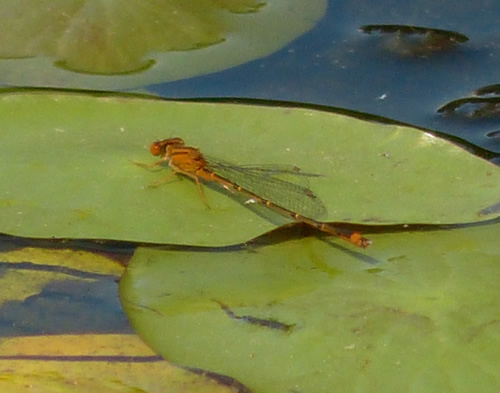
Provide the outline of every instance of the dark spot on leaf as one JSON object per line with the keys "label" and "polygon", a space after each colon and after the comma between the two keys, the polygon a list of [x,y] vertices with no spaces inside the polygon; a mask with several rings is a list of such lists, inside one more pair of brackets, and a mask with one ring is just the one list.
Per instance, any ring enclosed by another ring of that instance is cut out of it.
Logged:
{"label": "dark spot on leaf", "polygon": [[282,331],[287,332],[293,328],[294,324],[288,324],[271,319],[263,319],[259,318],[249,315],[244,315],[240,316],[235,314],[228,306],[216,300],[213,300],[219,304],[222,309],[230,318],[240,320],[247,323],[278,330]]}
{"label": "dark spot on leaf", "polygon": [[494,214],[500,212],[500,202],[498,202],[494,204],[483,209],[479,211],[479,215],[481,215],[481,216]]}
{"label": "dark spot on leaf", "polygon": [[192,367],[185,367],[185,366],[181,368],[210,379],[222,385],[233,388],[235,393],[251,393],[252,391],[240,382],[234,378],[229,376],[198,368]]}

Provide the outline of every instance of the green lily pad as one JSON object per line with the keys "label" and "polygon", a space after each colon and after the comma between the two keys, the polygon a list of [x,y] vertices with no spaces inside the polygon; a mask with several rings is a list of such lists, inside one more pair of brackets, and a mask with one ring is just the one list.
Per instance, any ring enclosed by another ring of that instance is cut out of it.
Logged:
{"label": "green lily pad", "polygon": [[223,189],[204,188],[209,209],[202,201],[195,183],[185,178],[174,179],[156,188],[148,188],[172,172],[166,166],[150,170],[137,166],[133,162],[150,163],[157,161],[148,151],[149,144],[156,139],[178,136],[208,155],[239,164],[274,164],[299,166],[304,172],[322,175],[310,178],[309,186],[323,202],[328,212],[321,220],[366,223],[457,223],[482,221],[499,217],[500,169],[451,143],[413,128],[369,122],[344,115],[309,109],[270,107],[247,105],[164,101],[129,95],[94,95],[59,92],[4,91],[0,96],[0,116],[2,120],[0,151],[2,155],[0,202],[0,232],[29,237],[101,238],[151,242],[214,246],[244,242],[276,227],[282,217],[266,212],[258,215]]}
{"label": "green lily pad", "polygon": [[495,393],[500,385],[499,366],[500,334],[498,284],[500,273],[498,239],[500,235],[500,224],[496,224],[446,231],[373,235],[374,245],[357,255],[315,238],[310,238],[247,251],[224,253],[138,250],[120,283],[122,303],[135,329],[149,345],[170,361],[228,375],[243,383],[254,393],[300,392],[329,393],[333,390],[345,392],[403,392],[428,393],[481,391]]}
{"label": "green lily pad", "polygon": [[92,1],[20,0],[4,4],[0,42],[0,83],[18,86],[45,86],[96,89],[122,89],[175,80],[225,69],[272,53],[313,27],[326,11],[327,0],[311,2],[307,0],[189,0],[161,0],[145,2],[141,0],[96,2]]}

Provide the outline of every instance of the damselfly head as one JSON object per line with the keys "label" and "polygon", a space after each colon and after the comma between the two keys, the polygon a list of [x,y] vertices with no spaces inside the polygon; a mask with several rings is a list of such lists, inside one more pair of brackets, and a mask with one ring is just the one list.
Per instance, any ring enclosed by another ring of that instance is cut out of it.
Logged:
{"label": "damselfly head", "polygon": [[162,140],[157,140],[150,145],[150,151],[152,155],[156,156],[165,155],[167,151],[168,146],[180,146],[178,147],[184,146],[184,142],[181,138],[175,137],[171,138]]}
{"label": "damselfly head", "polygon": [[161,141],[154,141],[150,146],[150,151],[152,155],[157,156],[161,155],[163,153],[164,155],[166,147],[162,146]]}

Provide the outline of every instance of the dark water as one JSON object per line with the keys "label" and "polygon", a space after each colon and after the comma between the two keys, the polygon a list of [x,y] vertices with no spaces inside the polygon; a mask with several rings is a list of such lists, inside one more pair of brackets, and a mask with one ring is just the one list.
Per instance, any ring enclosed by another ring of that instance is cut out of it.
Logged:
{"label": "dark water", "polygon": [[[225,71],[203,76],[149,87],[149,90],[164,97],[176,98],[209,97],[238,97],[288,101],[344,108],[381,116],[460,137],[485,149],[500,154],[500,116],[498,107],[483,117],[471,115],[475,107],[447,115],[437,113],[438,108],[451,101],[474,95],[474,91],[480,87],[500,83],[500,2],[496,0],[462,1],[432,1],[424,0],[411,2],[358,0],[354,1],[331,1],[326,15],[315,28],[272,55]],[[395,35],[363,34],[358,27],[368,24],[391,24],[412,25],[453,31],[467,36],[469,40],[442,51],[426,54],[411,53],[412,38],[406,43]]]}

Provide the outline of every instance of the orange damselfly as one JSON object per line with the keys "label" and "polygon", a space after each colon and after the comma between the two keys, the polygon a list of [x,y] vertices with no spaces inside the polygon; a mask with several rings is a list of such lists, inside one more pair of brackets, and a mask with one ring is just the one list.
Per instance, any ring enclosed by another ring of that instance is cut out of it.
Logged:
{"label": "orange damselfly", "polygon": [[150,166],[155,166],[167,162],[171,169],[176,173],[184,175],[194,180],[202,197],[203,193],[200,180],[207,182],[215,182],[227,190],[245,195],[250,203],[259,203],[278,213],[309,225],[325,233],[337,236],[357,246],[365,248],[371,244],[370,240],[363,237],[359,232],[346,230],[330,223],[318,221],[316,218],[326,213],[326,209],[319,198],[309,188],[275,177],[280,174],[292,174],[298,176],[319,176],[317,175],[303,173],[296,167],[285,166],[273,168],[267,168],[263,166],[238,166],[204,156],[197,148],[186,146],[181,138],[176,137],[153,142],[150,147],[150,152],[155,156],[161,156],[161,160]]}

